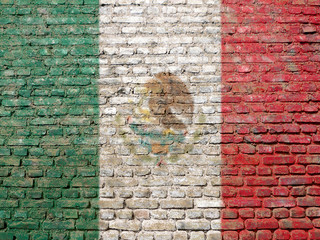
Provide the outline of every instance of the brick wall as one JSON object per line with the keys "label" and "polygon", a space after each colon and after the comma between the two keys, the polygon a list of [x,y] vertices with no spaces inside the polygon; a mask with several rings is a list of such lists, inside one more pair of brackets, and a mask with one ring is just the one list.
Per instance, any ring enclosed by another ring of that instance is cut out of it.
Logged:
{"label": "brick wall", "polygon": [[319,104],[319,56],[319,1],[286,1],[224,1],[222,11],[222,82],[223,86],[222,107],[224,121],[222,127],[222,159],[225,165],[222,169],[222,194],[225,207],[222,212],[223,239],[320,239],[319,222],[319,154]]}
{"label": "brick wall", "polygon": [[319,141],[319,46],[320,1],[315,0],[223,0],[100,0],[7,0],[0,1],[0,240],[94,239],[117,240],[178,240],[320,239]]}
{"label": "brick wall", "polygon": [[0,240],[25,239],[85,239],[98,239],[98,188],[99,184],[98,145],[98,90],[97,86],[99,57],[98,26],[98,2],[89,0],[31,0],[0,0],[0,7],[0,208]]}
{"label": "brick wall", "polygon": [[221,72],[220,68],[220,2],[215,0],[203,1],[180,1],[103,1],[100,10],[100,97],[100,125],[101,149],[100,162],[102,171],[100,195],[101,199],[100,222],[109,224],[109,230],[101,232],[103,239],[138,239],[142,240],[189,239],[220,239],[220,208],[222,203],[220,199],[220,126],[221,122],[220,105],[221,98],[220,93]]}

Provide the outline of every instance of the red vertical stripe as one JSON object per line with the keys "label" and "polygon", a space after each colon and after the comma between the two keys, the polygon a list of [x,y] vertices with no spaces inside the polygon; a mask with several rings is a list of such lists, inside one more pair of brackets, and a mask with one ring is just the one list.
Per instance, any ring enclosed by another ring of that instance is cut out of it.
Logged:
{"label": "red vertical stripe", "polygon": [[319,92],[320,86],[319,64],[320,60],[320,16],[320,0],[240,0],[225,0],[222,4],[222,104],[224,122],[222,128],[222,159],[225,164],[221,170],[222,180],[222,195],[225,206],[221,214],[223,235],[224,239],[320,239],[320,199],[320,134],[319,129],[320,119],[319,106],[320,96]]}

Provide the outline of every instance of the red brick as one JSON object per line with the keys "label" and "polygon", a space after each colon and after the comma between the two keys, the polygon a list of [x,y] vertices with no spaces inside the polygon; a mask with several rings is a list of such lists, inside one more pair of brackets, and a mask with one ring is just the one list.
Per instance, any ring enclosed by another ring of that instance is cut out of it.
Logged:
{"label": "red brick", "polygon": [[238,146],[234,145],[232,147],[232,145],[230,146],[224,146],[221,148],[221,152],[224,154],[230,155],[234,155],[238,154],[239,151]]}
{"label": "red brick", "polygon": [[296,153],[294,154],[302,153],[306,153],[306,151],[307,151],[305,146],[303,146],[299,145],[301,146],[297,145],[295,146],[291,146],[291,153]]}
{"label": "red brick", "polygon": [[319,183],[320,185],[320,177],[318,175],[314,177],[314,184],[318,185]]}
{"label": "red brick", "polygon": [[241,102],[242,98],[238,96],[228,95],[223,95],[222,100],[223,103],[237,103]]}
{"label": "red brick", "polygon": [[308,94],[283,94],[279,95],[279,100],[282,102],[306,102],[310,99],[309,98]]}
{"label": "red brick", "polygon": [[320,123],[320,115],[297,115],[299,116],[295,116],[295,121],[298,123]]}
{"label": "red brick", "polygon": [[283,113],[284,111],[284,106],[279,104],[271,104],[268,109],[270,113]]}
{"label": "red brick", "polygon": [[300,207],[297,207],[290,209],[290,216],[293,218],[304,218],[305,216],[305,209]]}
{"label": "red brick", "polygon": [[275,146],[275,152],[278,153],[289,153],[290,151],[290,147],[285,145],[278,145],[280,146]]}
{"label": "red brick", "polygon": [[253,166],[243,166],[241,169],[241,175],[246,176],[251,175],[255,175],[256,173],[256,168]]}
{"label": "red brick", "polygon": [[250,208],[241,208],[243,209],[239,209],[239,216],[244,219],[245,218],[254,218],[254,210]]}
{"label": "red brick", "polygon": [[269,52],[273,52],[280,53],[283,51],[283,45],[279,45],[273,44],[275,45],[270,45],[268,46]]}
{"label": "red brick", "polygon": [[304,133],[316,133],[317,131],[317,127],[313,125],[301,125],[300,128],[301,126],[301,131]]}
{"label": "red brick", "polygon": [[276,219],[272,218],[268,219],[249,219],[245,220],[245,225],[246,229],[250,230],[265,229],[276,229],[279,227],[278,222]]}
{"label": "red brick", "polygon": [[222,180],[222,184],[225,186],[242,186],[243,184],[243,178],[241,177],[224,177]]}
{"label": "red brick", "polygon": [[255,217],[259,219],[268,218],[270,218],[272,215],[271,210],[266,208],[262,208],[260,209],[256,209],[255,212]]}
{"label": "red brick", "polygon": [[300,186],[298,187],[293,187],[291,191],[291,195],[294,196],[305,196],[306,194],[305,188],[304,186]]}
{"label": "red brick", "polygon": [[235,220],[223,220],[221,223],[221,229],[224,230],[240,230],[244,228],[244,225],[243,220],[239,219]]}
{"label": "red brick", "polygon": [[270,240],[272,239],[272,235],[271,231],[267,230],[259,230],[261,231],[257,231],[256,235],[256,239],[259,240]]}
{"label": "red brick", "polygon": [[235,136],[233,135],[222,135],[221,139],[221,143],[234,143],[235,141]]}
{"label": "red brick", "polygon": [[241,114],[245,113],[249,113],[250,111],[249,107],[245,105],[238,105],[234,106],[234,108],[235,112]]}
{"label": "red brick", "polygon": [[228,157],[228,165],[258,165],[260,161],[259,160],[257,157],[250,156],[242,154],[238,154],[237,156],[232,156]]}
{"label": "red brick", "polygon": [[284,124],[283,126],[285,134],[286,133],[292,134],[299,133],[300,133],[300,126],[295,124]]}
{"label": "red brick", "polygon": [[236,130],[238,134],[248,134],[250,132],[250,128],[245,126],[239,126],[237,130]]}
{"label": "red brick", "polygon": [[235,197],[237,195],[237,191],[236,188],[232,187],[230,187],[224,186],[221,191],[222,193],[222,197]]}
{"label": "red brick", "polygon": [[297,14],[301,13],[302,9],[301,11],[301,7],[290,7],[292,8],[288,9],[289,13],[293,14]]}
{"label": "red brick", "polygon": [[290,156],[268,156],[263,158],[263,163],[267,165],[285,165],[294,164],[295,160],[295,158]]}
{"label": "red brick", "polygon": [[234,26],[229,26],[224,24],[221,30],[222,33],[227,33],[228,34],[235,33],[236,29],[236,27]]}
{"label": "red brick", "polygon": [[315,229],[311,230],[307,233],[309,233],[309,239],[312,240],[319,240],[320,238],[320,230],[318,229]]}
{"label": "red brick", "polygon": [[260,188],[258,189],[257,190],[257,196],[260,197],[266,197],[271,196],[271,192],[272,192],[270,188]]}
{"label": "red brick", "polygon": [[247,56],[245,57],[245,61],[248,63],[272,63],[276,61],[276,58],[274,56],[270,55],[266,56],[267,55],[250,55],[252,56]]}
{"label": "red brick", "polygon": [[312,146],[308,146],[308,152],[311,154],[319,154],[320,152],[320,146],[316,145],[310,145]]}
{"label": "red brick", "polygon": [[[291,75],[281,74],[273,75],[275,74],[266,74],[261,77],[261,81],[264,82],[269,82],[267,83],[274,82],[289,82],[291,78]],[[276,41],[276,39],[272,39],[275,41]],[[270,40],[272,40],[271,38]],[[265,39],[266,41],[266,38]]]}
{"label": "red brick", "polygon": [[273,188],[273,195],[278,197],[282,197],[289,196],[289,190],[285,187],[277,187]]}
{"label": "red brick", "polygon": [[298,206],[305,207],[315,207],[320,205],[320,197],[299,197],[298,199],[297,197],[297,202]]}
{"label": "red brick", "polygon": [[257,118],[253,116],[245,115],[226,115],[224,119],[226,123],[243,124],[253,124],[257,123]]}
{"label": "red brick", "polygon": [[248,186],[274,186],[278,184],[278,180],[272,177],[248,177],[246,180]]}
{"label": "red brick", "polygon": [[234,141],[233,142],[237,144],[242,143],[243,143],[243,141],[244,137],[242,136],[236,136],[235,138],[234,136]]}
{"label": "red brick", "polygon": [[288,166],[274,166],[274,174],[277,175],[285,175],[289,174],[289,170]]}
{"label": "red brick", "polygon": [[300,165],[293,165],[289,167],[290,173],[293,174],[305,174],[306,172],[306,170],[304,166]]}
{"label": "red brick", "polygon": [[[292,76],[292,81],[301,82],[309,81],[310,82],[315,82],[319,80],[317,79],[319,79],[317,75],[313,75],[305,74],[306,75],[301,74],[300,75],[296,75]],[[307,40],[306,36],[301,36],[302,39],[307,41],[308,39]]]}
{"label": "red brick", "polygon": [[303,230],[292,230],[291,233],[291,239],[294,240],[307,240],[308,236],[308,234]]}
{"label": "red brick", "polygon": [[238,191],[240,197],[252,197],[254,194],[254,192],[252,188],[240,188]]}
{"label": "red brick", "polygon": [[283,115],[268,115],[264,116],[261,116],[261,121],[264,123],[274,123],[272,124],[279,123],[290,123],[292,122],[292,118],[291,116]]}
{"label": "red brick", "polygon": [[279,133],[283,133],[284,131],[284,127],[281,125],[273,125],[269,127],[269,132],[272,134]]}
{"label": "red brick", "polygon": [[258,146],[258,150],[259,154],[271,154],[273,153],[273,149],[272,146]]}
{"label": "red brick", "polygon": [[317,228],[319,228],[320,226],[320,219],[313,219],[312,222],[313,226]]}
{"label": "red brick", "polygon": [[266,107],[260,104],[258,105],[250,105],[253,112],[266,112]]}
{"label": "red brick", "polygon": [[319,9],[314,7],[306,7],[302,9],[303,14],[313,15],[317,15],[315,14],[319,13]]}
{"label": "red brick", "polygon": [[227,134],[226,133],[232,134],[234,131],[234,126],[232,125],[223,125],[221,128],[221,133]]}
{"label": "red brick", "polygon": [[[301,56],[281,56],[280,59],[281,62],[305,62],[309,60],[309,56],[303,56],[299,55]],[[296,99],[299,97],[304,100],[302,101],[306,101],[308,100],[308,96],[309,95],[301,93],[303,94],[297,94],[299,95],[295,97],[294,95],[284,95],[284,101],[289,102],[291,102],[300,101]]]}
{"label": "red brick", "polygon": [[229,106],[222,105],[221,108],[221,113],[228,113],[232,112],[232,108],[233,107]]}
{"label": "red brick", "polygon": [[306,209],[306,215],[309,217],[313,217],[311,218],[316,217],[320,217],[320,208],[318,207],[311,207]]}
{"label": "red brick", "polygon": [[268,129],[266,127],[262,126],[256,126],[252,128],[252,132],[255,134],[267,133],[268,131]]}
{"label": "red brick", "polygon": [[273,210],[273,217],[278,218],[276,219],[288,218],[290,214],[289,215],[289,210],[285,208],[277,208]]}
{"label": "red brick", "polygon": [[267,167],[258,167],[257,170],[257,174],[261,176],[269,176],[273,173],[272,172],[271,168]]}
{"label": "red brick", "polygon": [[288,135],[281,135],[278,137],[278,141],[281,143],[294,144],[307,144],[311,143],[311,137],[298,136]]}
{"label": "red brick", "polygon": [[320,143],[320,135],[314,135],[313,138],[314,143]]}
{"label": "red brick", "polygon": [[278,229],[274,232],[274,239],[277,240],[286,240],[290,239],[290,232],[286,230],[282,230]]}
{"label": "red brick", "polygon": [[277,138],[276,136],[268,135],[258,135],[254,136],[245,136],[244,138],[246,142],[253,143],[257,143],[255,144],[261,143],[270,144],[275,143],[277,142]]}
{"label": "red brick", "polygon": [[[311,72],[313,73],[317,72],[315,65],[309,65],[305,66],[300,66],[303,68],[301,69],[307,72]],[[301,49],[303,50],[302,51],[306,52],[309,50],[307,49],[309,48],[305,47]],[[303,88],[302,91],[304,90]]]}
{"label": "red brick", "polygon": [[302,107],[301,105],[293,104],[295,105],[290,105],[286,106],[286,111],[290,112],[288,113],[295,112],[300,112],[302,111]]}
{"label": "red brick", "polygon": [[255,240],[255,233],[252,231],[245,230],[241,231],[239,235],[240,239],[241,240]]}
{"label": "red brick", "polygon": [[239,238],[238,232],[236,231],[225,231],[221,234],[223,235],[223,239],[226,240],[238,240]]}
{"label": "red brick", "polygon": [[310,195],[315,196],[319,196],[320,194],[320,187],[314,186],[310,187],[308,187],[307,190],[307,194]]}
{"label": "red brick", "polygon": [[318,106],[312,105],[308,105],[304,106],[304,111],[308,113],[314,113],[318,112]]}
{"label": "red brick", "polygon": [[[301,84],[292,84],[288,85],[285,89],[285,91],[290,92],[299,92],[301,88]],[[293,108],[297,106],[299,106],[301,109],[301,105],[295,104],[289,104],[291,105],[287,105],[287,107]]]}
{"label": "red brick", "polygon": [[320,0],[308,0],[308,4],[313,5],[320,5]]}
{"label": "red brick", "polygon": [[225,167],[221,169],[221,175],[224,176],[229,176],[229,175],[233,176],[237,176],[238,174],[238,168],[230,167]]}
{"label": "red brick", "polygon": [[233,219],[238,218],[238,211],[233,209],[223,209],[221,212],[222,218],[227,219]]}
{"label": "red brick", "polygon": [[268,199],[264,199],[263,202],[264,203],[264,207],[271,208],[288,207],[294,207],[296,206],[296,202],[295,199],[289,198],[270,198]]}
{"label": "red brick", "polygon": [[296,161],[300,164],[304,164],[306,165],[313,164],[320,164],[320,156],[300,156],[299,158],[298,156],[298,161]]}
{"label": "red brick", "polygon": [[283,219],[279,221],[279,225],[281,229],[312,229],[313,227],[312,223],[310,219],[304,218],[306,219]]}
{"label": "red brick", "polygon": [[237,66],[237,71],[241,73],[247,73],[252,71],[251,67],[248,65],[239,65],[241,66]]}
{"label": "red brick", "polygon": [[296,176],[294,177],[281,177],[280,180],[280,185],[301,185],[312,184],[313,180],[313,177],[301,176]]}
{"label": "red brick", "polygon": [[245,145],[241,145],[239,149],[241,153],[246,154],[254,154],[256,151],[256,147],[252,145],[247,144]]}
{"label": "red brick", "polygon": [[315,174],[320,174],[320,166],[318,165],[309,165],[308,167],[307,165],[306,171],[307,169],[307,173],[312,175]]}

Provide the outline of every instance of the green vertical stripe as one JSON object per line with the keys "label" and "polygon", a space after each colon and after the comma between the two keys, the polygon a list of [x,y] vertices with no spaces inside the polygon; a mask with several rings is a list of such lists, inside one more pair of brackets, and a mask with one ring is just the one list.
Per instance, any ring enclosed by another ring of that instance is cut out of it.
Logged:
{"label": "green vertical stripe", "polygon": [[98,91],[97,82],[99,71],[99,26],[98,19],[99,5],[97,0],[0,0],[0,203],[0,239],[35,239],[39,240],[52,239],[98,239],[98,206],[99,192],[98,135]]}

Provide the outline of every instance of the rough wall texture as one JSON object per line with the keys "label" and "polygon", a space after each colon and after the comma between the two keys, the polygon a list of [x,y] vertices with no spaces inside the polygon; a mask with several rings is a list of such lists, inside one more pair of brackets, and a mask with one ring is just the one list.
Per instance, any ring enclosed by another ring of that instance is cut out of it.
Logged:
{"label": "rough wall texture", "polygon": [[90,0],[75,0],[71,1],[59,0],[0,0],[0,9],[0,146],[0,240],[21,239],[84,239],[98,239],[98,233],[98,176],[99,168],[98,161],[98,90],[97,85],[99,56],[98,33],[98,2]]}
{"label": "rough wall texture", "polygon": [[222,158],[225,165],[222,169],[222,195],[226,207],[222,212],[222,226],[224,239],[320,239],[319,222],[320,211],[319,204],[319,152],[319,89],[319,8],[320,2],[312,0],[256,1],[225,1],[222,10],[222,82],[223,86],[222,109],[224,122],[222,126]]}
{"label": "rough wall texture", "polygon": [[159,240],[172,239],[220,239],[219,207],[221,207],[220,192],[220,131],[221,118],[220,113],[220,61],[220,2],[215,0],[199,1],[102,1],[100,12],[100,83],[100,120],[101,152],[100,161],[102,172],[100,179],[101,185],[101,221],[109,224],[109,230],[101,233],[104,239],[137,239],[144,240],[155,239]]}
{"label": "rough wall texture", "polygon": [[320,239],[320,177],[319,97],[320,5],[319,0],[223,0],[134,0],[78,0],[0,0],[0,240],[95,239],[183,240],[286,239]]}

